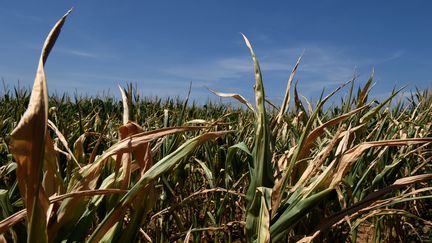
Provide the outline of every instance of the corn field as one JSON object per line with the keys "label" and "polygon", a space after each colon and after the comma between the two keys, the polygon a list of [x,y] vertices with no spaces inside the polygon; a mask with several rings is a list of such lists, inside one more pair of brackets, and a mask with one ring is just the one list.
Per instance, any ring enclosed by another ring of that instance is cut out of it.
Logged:
{"label": "corn field", "polygon": [[[210,102],[203,106],[186,99],[149,99],[141,96],[136,86],[119,87],[121,101],[108,97],[48,96],[49,74],[45,75],[44,66],[66,20],[69,11],[53,27],[42,48],[33,89],[5,88],[0,98],[0,205],[1,209],[0,240],[10,242],[320,242],[429,242],[432,237],[432,91],[418,90],[403,100],[398,97],[402,90],[395,90],[384,100],[370,100],[369,94],[373,84],[373,73],[363,86],[357,87],[355,78],[326,95],[322,95],[316,104],[302,98],[293,80],[301,58],[296,63],[286,84],[284,100],[280,105],[267,100],[258,59],[248,39],[243,36],[252,58],[251,67],[255,77],[255,102],[248,101],[242,95],[209,90],[218,96],[240,103],[239,107]],[[337,92],[345,94],[338,104],[326,104]]]}

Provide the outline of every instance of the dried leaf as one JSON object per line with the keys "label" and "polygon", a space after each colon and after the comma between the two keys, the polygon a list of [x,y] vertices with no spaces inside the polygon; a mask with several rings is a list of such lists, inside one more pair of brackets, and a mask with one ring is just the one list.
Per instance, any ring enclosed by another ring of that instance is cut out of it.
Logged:
{"label": "dried leaf", "polygon": [[189,140],[173,152],[165,157],[150,168],[132,188],[128,192],[107,216],[103,220],[97,227],[89,239],[89,242],[98,242],[103,236],[123,215],[126,209],[134,200],[139,193],[145,187],[151,182],[174,167],[174,166],[198,146],[208,140],[217,138],[227,133],[228,132],[210,132]]}
{"label": "dried leaf", "polygon": [[38,68],[30,98],[29,106],[18,124],[11,134],[10,150],[18,164],[17,173],[17,177],[20,191],[25,201],[26,208],[29,212],[28,229],[28,238],[29,242],[46,242],[48,238],[46,230],[48,213],[48,208],[43,208],[47,203],[48,199],[41,188],[43,161],[45,146],[44,147],[47,131],[48,109],[48,94],[44,66],[49,54],[57,39],[64,23],[71,10],[69,10],[55,25],[49,34],[44,44],[39,61]]}
{"label": "dried leaf", "polygon": [[402,178],[396,180],[393,184],[395,186],[401,187],[404,186],[419,182],[420,182],[432,179],[432,174],[421,174],[423,175],[418,175]]}
{"label": "dried leaf", "polygon": [[333,126],[338,124],[343,121],[349,118],[353,115],[369,107],[369,105],[365,105],[340,116],[332,119],[328,121],[320,126],[314,129],[308,136],[306,140],[303,148],[298,159],[301,159],[307,157],[313,144],[318,137],[322,135],[325,130]]}
{"label": "dried leaf", "polygon": [[369,142],[362,143],[349,150],[344,153],[339,163],[332,181],[330,186],[332,187],[336,185],[340,182],[347,172],[352,166],[354,162],[358,159],[365,150],[373,147],[382,146],[400,146],[418,144],[432,142],[432,138],[413,138],[411,139],[388,140]]}
{"label": "dried leaf", "polygon": [[70,149],[68,145],[68,143],[63,135],[52,121],[48,120],[48,127],[50,127],[55,133],[61,142],[68,153],[68,154],[76,164],[79,167],[77,168],[81,168],[81,167],[73,152]]}
{"label": "dried leaf", "polygon": [[282,119],[284,113],[288,110],[289,106],[290,98],[291,85],[295,74],[297,70],[299,64],[302,58],[303,54],[298,58],[298,59],[292,71],[288,80],[284,99],[280,109],[279,113],[277,117],[277,123],[280,123]]}
{"label": "dried leaf", "polygon": [[300,186],[306,186],[307,182],[314,176],[318,173],[318,171],[330,154],[339,139],[339,135],[341,134],[341,128],[335,135],[333,138],[318,154],[309,164],[305,171],[303,173],[301,177],[293,187],[290,191],[293,192],[297,190]]}
{"label": "dried leaf", "polygon": [[374,74],[374,70],[373,70],[371,75],[359,94],[357,107],[359,107],[363,106],[366,102],[368,93],[369,93],[371,85],[373,80]]}
{"label": "dried leaf", "polygon": [[382,189],[378,191],[373,192],[367,196],[359,202],[349,207],[338,212],[333,215],[322,220],[310,236],[306,237],[305,240],[311,240],[317,236],[322,232],[338,222],[345,217],[358,212],[362,210],[368,211],[372,208],[365,210],[367,207],[388,193],[392,191],[411,184],[420,182],[432,179],[432,174],[425,174],[403,178],[397,180],[390,186]]}
{"label": "dried leaf", "polygon": [[[122,189],[127,189],[130,183],[130,177],[132,157],[132,153],[119,153],[116,159],[115,176],[116,178],[121,164],[123,171],[122,175],[119,179],[120,184]],[[122,140],[133,135],[143,132],[143,129],[137,124],[132,122],[128,122],[119,128],[119,134],[120,140]],[[142,144],[140,149],[136,149],[134,153],[145,153],[147,146],[148,148],[148,143]],[[138,156],[137,161],[142,163],[142,156]]]}
{"label": "dried leaf", "polygon": [[187,232],[185,238],[183,242],[185,243],[189,243],[191,235],[192,229],[192,225]]}
{"label": "dried leaf", "polygon": [[128,123],[129,119],[129,111],[128,100],[125,91],[121,87],[120,85],[118,86],[121,93],[122,100],[123,106],[123,125],[126,125]]}
{"label": "dried leaf", "polygon": [[58,164],[58,157],[56,151],[55,151],[53,142],[48,133],[45,140],[45,149],[44,160],[43,177],[42,184],[45,191],[47,198],[55,194],[63,194],[65,189],[64,186],[63,178],[61,177],[60,170]]}
{"label": "dried leaf", "polygon": [[[105,195],[121,193],[125,193],[126,191],[127,190],[113,189],[98,189],[96,190],[92,190],[78,191],[64,194],[60,195],[54,195],[49,198],[49,203],[52,204],[63,200],[69,198],[73,197],[77,199],[83,197],[99,195]],[[27,210],[23,209],[5,219],[3,219],[0,223],[0,234],[2,234],[8,230],[11,227],[17,223],[23,220],[27,215]]]}
{"label": "dried leaf", "polygon": [[208,89],[208,90],[218,96],[223,97],[229,97],[233,98],[237,100],[241,103],[246,105],[252,112],[255,112],[255,110],[250,102],[245,99],[242,95],[235,93],[224,93],[215,91],[209,88]]}

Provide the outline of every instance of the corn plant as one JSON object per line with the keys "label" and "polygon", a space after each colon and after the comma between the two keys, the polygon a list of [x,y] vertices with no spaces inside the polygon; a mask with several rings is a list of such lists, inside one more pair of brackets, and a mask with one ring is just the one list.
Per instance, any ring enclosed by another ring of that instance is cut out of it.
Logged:
{"label": "corn plant", "polygon": [[[49,95],[44,67],[70,11],[54,25],[43,46],[32,92],[18,86],[11,90],[5,87],[0,100],[0,206],[2,210],[0,225],[1,240],[20,242],[175,242],[246,242],[375,241],[420,241],[430,238],[432,225],[430,206],[431,190],[432,92],[416,90],[405,100],[397,100],[402,89],[394,90],[385,101],[370,100],[369,93],[373,85],[373,75],[356,91],[356,77],[337,88],[326,96],[322,93],[316,104],[301,96],[294,78],[297,71],[302,69],[300,56],[289,75],[284,98],[280,107],[266,97],[260,65],[248,38],[243,37],[252,57],[255,82],[255,106],[240,94],[211,91],[218,96],[234,98],[247,107],[243,109],[211,101],[203,105],[189,100],[190,88],[185,99],[141,97],[136,86],[120,87],[121,101],[109,96],[93,97]],[[347,89],[339,104],[328,104],[332,97]]]}
{"label": "corn plant", "polygon": [[[67,239],[74,241],[82,241],[86,239],[90,242],[121,240],[131,241],[135,238],[144,217],[156,199],[153,182],[173,167],[205,141],[225,135],[226,131],[204,133],[188,140],[154,164],[152,160],[152,149],[150,142],[171,134],[202,129],[201,127],[170,127],[146,132],[137,124],[129,121],[129,109],[126,95],[122,89],[123,105],[123,124],[119,129],[119,141],[99,156],[92,156],[87,163],[80,163],[73,152],[69,149],[66,140],[53,123],[48,120],[48,94],[44,66],[51,50],[70,11],[69,10],[56,24],[48,36],[43,48],[34,85],[27,110],[12,133],[9,148],[17,163],[16,169],[18,184],[26,209],[6,219],[2,225],[3,231],[27,216],[27,242],[36,242],[60,241]],[[59,172],[57,157],[53,142],[47,131],[48,127],[52,129],[67,150],[67,154],[75,164],[74,172],[66,185]],[[98,208],[102,205],[105,199],[106,215],[97,215],[102,218],[90,235],[88,230],[91,225]],[[103,171],[108,164],[114,164],[114,172],[102,179]],[[127,213],[129,217],[127,226],[123,226],[122,220]],[[125,212],[132,206],[134,212]],[[138,170],[138,175],[132,174]]]}
{"label": "corn plant", "polygon": [[[432,178],[432,174],[428,173],[419,175],[404,175],[389,186],[375,191],[368,188],[351,201],[347,189],[358,191],[359,185],[353,177],[362,175],[366,168],[359,168],[365,152],[372,148],[379,148],[373,153],[379,158],[384,155],[388,147],[401,146],[411,146],[410,152],[419,151],[429,154],[425,146],[415,149],[412,145],[428,145],[432,139],[425,134],[415,138],[409,138],[405,135],[397,140],[395,136],[381,140],[367,141],[372,138],[373,133],[365,137],[364,129],[385,105],[390,103],[400,90],[395,92],[385,101],[374,107],[370,104],[366,104],[367,97],[372,81],[372,76],[359,92],[354,109],[350,110],[351,104],[344,105],[346,112],[323,123],[319,117],[324,103],[339,90],[355,80],[347,82],[319,101],[315,110],[309,109],[309,115],[304,115],[305,111],[298,98],[296,98],[296,110],[303,110],[290,121],[284,114],[288,107],[292,80],[301,59],[298,60],[289,78],[285,97],[277,115],[269,118],[266,112],[264,87],[259,63],[248,39],[243,36],[251,54],[254,65],[255,83],[256,109],[239,94],[228,94],[213,92],[219,96],[232,97],[247,105],[255,115],[255,131],[252,160],[249,166],[249,182],[246,198],[246,233],[249,242],[279,242],[297,236],[296,227],[302,223],[316,220],[312,218],[314,209],[332,201],[331,197],[338,197],[340,209],[319,221],[323,222],[316,225],[316,229],[305,233],[305,237],[299,240],[303,242],[310,241],[319,235],[322,231],[370,206],[383,196],[391,192]],[[290,143],[289,133],[288,129],[298,130],[290,134],[295,136],[293,145],[281,155],[274,148],[277,143]],[[321,149],[314,149],[322,136],[328,137],[325,141],[321,141]],[[382,177],[391,170],[387,166],[377,175]],[[333,134],[329,131],[334,126],[339,126]],[[301,129],[293,127],[295,119]],[[376,182],[367,186],[374,188]],[[349,123],[340,125],[344,121],[349,121]],[[352,97],[352,90],[348,96]],[[372,168],[367,168],[366,173]],[[307,117],[302,119],[301,115]]]}

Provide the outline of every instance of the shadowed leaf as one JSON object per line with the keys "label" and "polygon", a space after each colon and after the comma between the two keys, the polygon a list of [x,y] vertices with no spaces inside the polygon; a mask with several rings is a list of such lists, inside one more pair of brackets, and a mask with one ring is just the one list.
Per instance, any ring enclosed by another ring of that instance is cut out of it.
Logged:
{"label": "shadowed leaf", "polygon": [[301,242],[309,242],[312,240],[322,232],[330,227],[346,216],[357,212],[367,207],[388,193],[392,191],[411,184],[429,180],[432,179],[432,174],[422,174],[424,175],[419,175],[402,178],[397,180],[390,186],[374,192],[369,195],[359,202],[347,208],[342,210],[335,214],[327,218],[323,219],[310,236],[304,238]]}
{"label": "shadowed leaf", "polygon": [[141,178],[129,191],[121,200],[118,204],[104,219],[98,226],[90,237],[89,242],[98,242],[104,235],[123,215],[126,209],[134,200],[140,191],[151,182],[171,169],[198,146],[208,140],[217,138],[227,133],[226,131],[222,132],[210,132],[199,136],[189,140],[173,152],[165,157],[150,168]]}
{"label": "shadowed leaf", "polygon": [[45,139],[47,132],[48,108],[48,94],[44,66],[49,54],[57,39],[64,23],[71,10],[70,10],[57,22],[49,34],[43,46],[29,104],[27,109],[17,126],[11,134],[10,150],[18,164],[17,173],[17,177],[20,191],[25,201],[26,207],[29,213],[28,228],[28,242],[46,242],[48,239],[46,229],[48,213],[48,199],[41,186]]}

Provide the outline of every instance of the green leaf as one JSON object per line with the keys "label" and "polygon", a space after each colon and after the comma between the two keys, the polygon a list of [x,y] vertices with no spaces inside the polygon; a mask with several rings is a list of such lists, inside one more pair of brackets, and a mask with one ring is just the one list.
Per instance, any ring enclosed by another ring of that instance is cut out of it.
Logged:
{"label": "green leaf", "polygon": [[204,162],[196,158],[195,159],[204,171],[205,176],[206,175],[208,183],[209,183],[210,188],[214,188],[214,181],[213,174],[212,172]]}
{"label": "green leaf", "polygon": [[303,217],[307,215],[306,212],[328,197],[333,190],[330,188],[317,193],[316,193],[305,199],[299,200],[294,201],[280,216],[270,227],[271,238],[272,242],[282,242],[287,233],[296,222]]}
{"label": "green leaf", "polygon": [[165,173],[170,170],[181,161],[198,146],[208,140],[217,138],[227,133],[227,130],[222,132],[210,132],[199,136],[189,140],[173,152],[165,157],[150,168],[141,178],[129,191],[97,227],[88,240],[90,242],[98,242],[111,227],[122,218],[124,213],[140,191],[152,181],[158,178]]}
{"label": "green leaf", "polygon": [[251,240],[258,243],[270,242],[270,221],[271,199],[272,188],[259,187],[256,191],[255,196],[250,208],[247,212],[246,219],[246,230]]}
{"label": "green leaf", "polygon": [[[257,109],[256,113],[255,132],[255,141],[252,154],[253,162],[250,168],[250,181],[246,196],[247,207],[246,224],[246,231],[249,242],[256,238],[264,242],[270,238],[260,229],[267,224],[266,220],[270,220],[269,211],[271,207],[271,189],[274,185],[273,166],[271,162],[272,154],[271,135],[265,109],[265,94],[260,67],[257,59],[250,43],[246,36],[242,34],[246,44],[249,49],[254,64],[255,82],[255,96]],[[266,199],[261,199],[263,193]]]}

